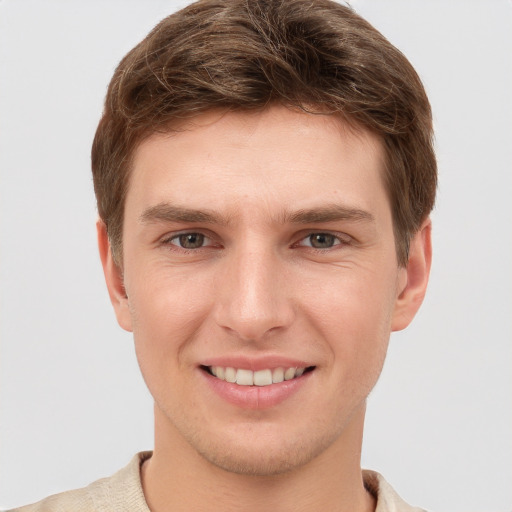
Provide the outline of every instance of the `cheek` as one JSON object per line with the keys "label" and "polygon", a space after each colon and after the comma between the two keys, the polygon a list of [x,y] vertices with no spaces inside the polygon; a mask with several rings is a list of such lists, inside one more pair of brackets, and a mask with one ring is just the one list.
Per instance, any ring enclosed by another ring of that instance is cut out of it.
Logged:
{"label": "cheek", "polygon": [[310,319],[316,330],[322,333],[322,338],[328,340],[329,349],[334,360],[345,374],[350,373],[356,378],[360,372],[367,374],[374,367],[376,372],[380,372],[386,352],[391,329],[392,314],[395,302],[396,288],[393,279],[380,277],[391,273],[359,272],[344,272],[340,269],[339,278],[324,286],[322,294],[311,295],[308,300]]}
{"label": "cheek", "polygon": [[208,313],[208,302],[210,295],[208,289],[208,281],[190,279],[190,275],[182,276],[175,272],[145,273],[143,279],[139,278],[133,282],[132,286],[128,283],[127,288],[133,327],[133,332],[137,357],[143,374],[154,376],[169,372],[170,368],[178,369],[187,363],[182,355],[186,348],[196,337]]}
{"label": "cheek", "polygon": [[132,319],[139,331],[156,330],[162,329],[169,330],[168,334],[178,333],[186,329],[200,316],[207,305],[210,294],[210,280],[202,279],[199,274],[174,268],[159,268],[155,270],[142,271],[136,279],[127,283]]}

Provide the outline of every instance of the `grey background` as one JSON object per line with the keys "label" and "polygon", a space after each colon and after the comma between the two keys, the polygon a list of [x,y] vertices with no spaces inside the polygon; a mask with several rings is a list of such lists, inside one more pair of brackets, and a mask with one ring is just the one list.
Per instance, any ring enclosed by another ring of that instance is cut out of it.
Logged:
{"label": "grey background", "polygon": [[[137,369],[130,336],[117,326],[105,288],[95,244],[95,207],[89,168],[90,146],[109,79],[118,60],[162,18],[187,2],[116,0],[104,1],[0,0],[0,445],[0,509],[31,502],[55,492],[84,485],[125,465],[136,451],[152,447],[152,403]],[[441,186],[433,219],[435,255],[430,288],[423,308],[410,329],[393,336],[386,367],[369,403],[362,465],[382,472],[407,501],[440,512],[510,510],[512,506],[512,375],[511,317],[512,295],[512,3],[508,0],[356,0],[351,3],[407,55],[422,76],[434,107]]]}

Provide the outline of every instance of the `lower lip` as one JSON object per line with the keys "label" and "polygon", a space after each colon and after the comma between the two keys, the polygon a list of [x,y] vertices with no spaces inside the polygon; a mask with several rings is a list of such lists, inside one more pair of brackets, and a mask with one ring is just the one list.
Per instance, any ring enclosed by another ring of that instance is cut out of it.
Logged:
{"label": "lower lip", "polygon": [[244,386],[224,381],[200,369],[207,383],[212,390],[223,399],[232,404],[245,409],[265,409],[273,407],[283,402],[293,396],[309,379],[313,372],[306,372],[302,376],[286,381],[266,386]]}

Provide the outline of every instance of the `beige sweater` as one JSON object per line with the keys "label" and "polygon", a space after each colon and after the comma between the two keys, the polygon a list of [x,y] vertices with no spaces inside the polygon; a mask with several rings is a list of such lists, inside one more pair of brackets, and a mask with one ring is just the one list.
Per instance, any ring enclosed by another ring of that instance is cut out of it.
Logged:
{"label": "beige sweater", "polygon": [[[70,491],[51,496],[37,503],[8,511],[9,512],[150,512],[144,497],[140,476],[140,469],[142,462],[151,456],[151,452],[142,452],[133,457],[128,465],[110,477],[101,479],[84,488]],[[364,470],[363,475],[365,486],[377,499],[376,512],[422,512],[422,509],[415,508],[406,504],[384,479],[381,475],[375,472]]]}

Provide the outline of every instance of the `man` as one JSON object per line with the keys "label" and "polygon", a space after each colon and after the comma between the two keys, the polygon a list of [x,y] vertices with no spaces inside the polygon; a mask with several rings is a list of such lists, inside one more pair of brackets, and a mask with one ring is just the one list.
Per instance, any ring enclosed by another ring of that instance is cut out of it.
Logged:
{"label": "man", "polygon": [[411,511],[379,474],[360,471],[360,456],[366,399],[382,369],[390,333],[407,327],[420,306],[426,290],[431,258],[429,214],[435,201],[436,173],[429,102],[417,75],[402,54],[350,9],[328,1],[200,1],[165,19],[121,61],[110,84],[91,156],[99,216],[98,241],[108,289],[120,327],[133,332],[139,365],[155,403],[155,451],[138,454],[127,468],[86,488],[55,496],[20,510],[252,510]]}

